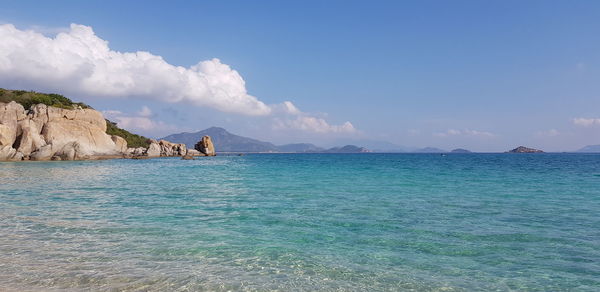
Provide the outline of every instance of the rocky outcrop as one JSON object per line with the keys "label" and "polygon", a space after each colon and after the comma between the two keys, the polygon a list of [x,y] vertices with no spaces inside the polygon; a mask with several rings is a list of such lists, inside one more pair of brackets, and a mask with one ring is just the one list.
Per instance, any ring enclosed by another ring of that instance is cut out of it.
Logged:
{"label": "rocky outcrop", "polygon": [[158,142],[161,149],[161,156],[185,156],[187,153],[187,148],[185,144],[180,144],[172,143],[168,141],[164,140],[161,140]]}
{"label": "rocky outcrop", "polygon": [[0,103],[0,160],[49,160],[54,159],[67,160],[90,159],[123,155],[127,148],[125,139],[119,137],[106,135],[106,122],[101,113],[92,109],[65,109],[47,106],[43,104],[33,105],[29,110],[25,110],[22,105],[13,101],[9,103]]}
{"label": "rocky outcrop", "polygon": [[207,156],[215,156],[216,154],[214,146],[210,137],[211,136],[203,136],[201,140],[197,143],[196,143],[194,148],[203,154]]}
{"label": "rocky outcrop", "polygon": [[509,151],[507,152],[510,153],[543,153],[543,151],[538,149],[530,148],[522,146],[520,146],[516,148]]}
{"label": "rocky outcrop", "polygon": [[134,158],[142,158],[157,157],[214,155],[214,147],[209,136],[203,138],[206,155],[194,150],[189,153],[185,144],[178,144],[163,140],[158,141],[150,139],[148,148],[128,148],[126,140],[119,136],[106,134],[107,126],[106,121],[100,112],[92,109],[84,109],[80,108],[66,109],[51,107],[41,104],[33,105],[29,110],[25,110],[22,105],[13,101],[9,103],[0,103],[0,161],[39,160],[74,160],[127,157]]}
{"label": "rocky outcrop", "polygon": [[128,148],[126,152],[128,155],[136,157],[145,155],[147,149],[143,147],[140,147],[136,148]]}
{"label": "rocky outcrop", "polygon": [[153,139],[148,140],[149,145],[148,148],[130,148],[125,151],[128,155],[136,157],[138,156],[157,157],[163,157],[184,156],[188,154],[187,148],[185,144],[180,144],[172,143],[168,141],[164,140],[157,141]]}

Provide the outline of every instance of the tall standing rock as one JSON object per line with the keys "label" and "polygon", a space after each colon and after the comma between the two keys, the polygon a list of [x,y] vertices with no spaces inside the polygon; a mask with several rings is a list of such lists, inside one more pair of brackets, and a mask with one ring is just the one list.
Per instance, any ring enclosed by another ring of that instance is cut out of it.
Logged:
{"label": "tall standing rock", "polygon": [[214,146],[210,137],[211,136],[203,136],[201,140],[197,143],[196,143],[194,148],[202,153],[207,156],[215,156],[216,154]]}

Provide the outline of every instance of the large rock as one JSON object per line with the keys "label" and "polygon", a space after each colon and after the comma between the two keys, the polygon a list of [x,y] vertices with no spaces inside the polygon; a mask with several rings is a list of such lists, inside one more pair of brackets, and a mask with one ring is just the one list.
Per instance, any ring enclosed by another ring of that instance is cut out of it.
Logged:
{"label": "large rock", "polygon": [[119,136],[113,135],[112,134],[111,139],[115,144],[116,148],[119,152],[126,153],[128,152],[127,141],[123,138]]}
{"label": "large rock", "polygon": [[41,134],[41,130],[38,125],[38,123],[30,119],[26,119],[19,122],[19,126],[21,130],[21,134],[20,139],[15,145],[19,151],[26,156],[28,156],[33,152],[39,149],[47,144],[45,139]]}
{"label": "large rock", "polygon": [[151,157],[157,157],[161,156],[161,148],[159,144],[156,140],[150,139],[149,140],[149,146],[146,151],[146,156]]}
{"label": "large rock", "polygon": [[7,145],[12,147],[15,142],[18,135],[20,134],[18,125],[19,121],[26,118],[25,111],[22,105],[13,101],[9,103],[0,103],[0,146],[7,146]]}
{"label": "large rock", "polygon": [[11,102],[9,103],[0,103],[0,147],[2,151],[0,155],[0,160],[14,160],[23,159],[42,160],[59,159],[64,160],[89,159],[107,156],[122,155],[127,149],[126,141],[122,138],[109,136],[106,132],[107,127],[106,121],[100,112],[90,109],[66,109],[51,107],[41,104],[34,105],[27,111],[19,103]]}
{"label": "large rock", "polygon": [[23,156],[23,154],[19,152],[15,149],[10,146],[0,146],[0,161],[17,161],[22,160]]}
{"label": "large rock", "polygon": [[215,156],[216,154],[214,146],[210,137],[211,136],[203,136],[201,140],[197,143],[196,143],[194,148],[207,156]]}

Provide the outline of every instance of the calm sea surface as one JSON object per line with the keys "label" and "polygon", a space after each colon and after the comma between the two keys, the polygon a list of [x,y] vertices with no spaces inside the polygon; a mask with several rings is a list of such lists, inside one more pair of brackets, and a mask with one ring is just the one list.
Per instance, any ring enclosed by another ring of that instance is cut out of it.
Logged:
{"label": "calm sea surface", "polygon": [[272,154],[267,155],[223,156],[186,161],[175,158],[76,162],[0,163],[0,291],[80,290],[127,291],[266,290],[295,291],[333,290],[372,291],[600,291],[600,155],[551,154],[529,155],[493,154],[461,154],[443,156],[432,154]]}

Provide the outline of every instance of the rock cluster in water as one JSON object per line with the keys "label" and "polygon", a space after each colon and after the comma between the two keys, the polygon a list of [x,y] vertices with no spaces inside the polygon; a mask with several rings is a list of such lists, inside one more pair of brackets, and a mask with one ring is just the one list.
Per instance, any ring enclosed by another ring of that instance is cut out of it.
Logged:
{"label": "rock cluster in water", "polygon": [[188,150],[185,144],[178,144],[163,140],[149,140],[149,147],[128,148],[126,140],[119,136],[106,134],[107,124],[101,113],[95,110],[82,108],[66,109],[53,107],[42,104],[33,105],[28,111],[22,105],[13,101],[9,103],[0,103],[0,161],[41,160],[77,160],[111,158],[130,158],[174,156],[211,156],[215,155],[214,147],[209,137],[205,137],[198,143],[203,143],[205,151]]}

